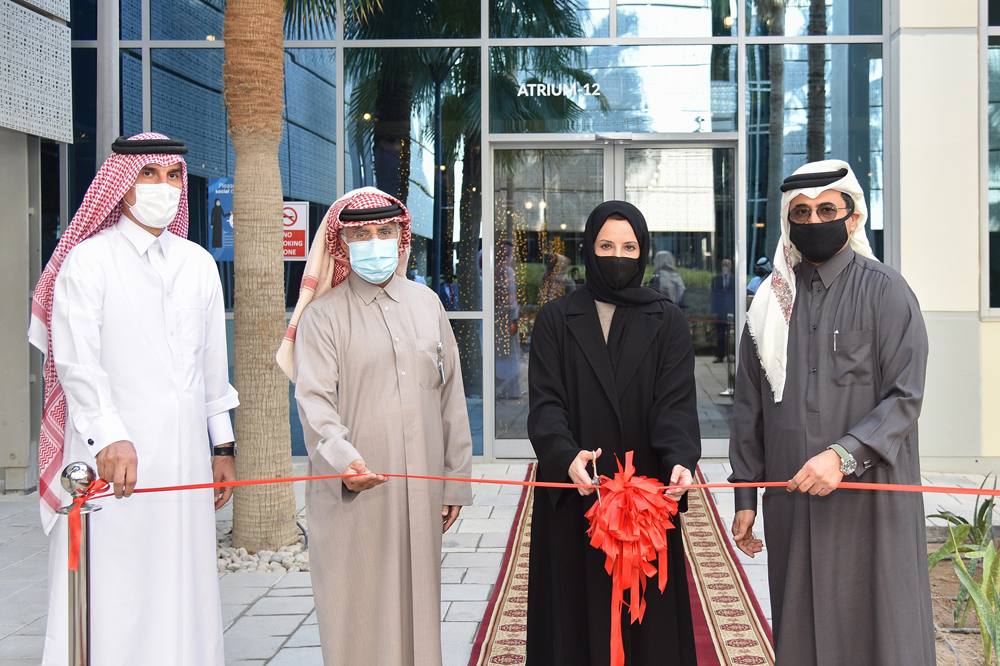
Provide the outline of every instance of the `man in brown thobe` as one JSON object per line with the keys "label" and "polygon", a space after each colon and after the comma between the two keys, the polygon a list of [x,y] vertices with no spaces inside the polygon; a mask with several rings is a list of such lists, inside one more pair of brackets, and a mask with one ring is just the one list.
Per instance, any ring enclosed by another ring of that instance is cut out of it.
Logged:
{"label": "man in brown thobe", "polygon": [[[831,160],[804,165],[782,184],[782,235],[771,275],[762,284],[748,314],[735,390],[730,455],[733,482],[788,481],[787,488],[767,488],[763,502],[775,647],[778,666],[923,666],[935,664],[934,634],[926,554],[925,519],[921,494],[837,489],[841,480],[877,483],[920,484],[917,425],[923,394],[927,352],[926,332],[917,300],[900,274],[874,259],[863,230],[867,214],[862,190],[846,162]],[[733,534],[737,546],[752,558],[764,545],[752,532],[757,508],[756,489],[736,489]]]}
{"label": "man in brown thobe", "polygon": [[347,194],[328,211],[318,243],[335,261],[312,282],[308,263],[303,287],[310,293],[332,272],[334,286],[312,299],[293,328],[295,393],[313,475],[356,474],[356,478],[308,482],[306,494],[313,585],[324,663],[331,665],[441,666],[440,587],[442,534],[456,520],[461,506],[472,503],[469,482],[389,479],[383,473],[469,478],[471,470],[471,439],[458,352],[450,325],[437,294],[428,288],[395,275],[394,269],[410,243],[410,217],[399,201],[370,187]]}

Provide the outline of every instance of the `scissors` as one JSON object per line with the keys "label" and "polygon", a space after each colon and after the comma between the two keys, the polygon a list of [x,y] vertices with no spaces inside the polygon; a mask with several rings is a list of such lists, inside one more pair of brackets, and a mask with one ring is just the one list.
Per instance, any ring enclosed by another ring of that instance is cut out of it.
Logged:
{"label": "scissors", "polygon": [[596,463],[597,458],[596,451],[592,451],[592,462],[594,475],[591,482],[597,489],[599,504],[601,504],[601,497],[599,488],[601,484],[600,477],[597,470]]}

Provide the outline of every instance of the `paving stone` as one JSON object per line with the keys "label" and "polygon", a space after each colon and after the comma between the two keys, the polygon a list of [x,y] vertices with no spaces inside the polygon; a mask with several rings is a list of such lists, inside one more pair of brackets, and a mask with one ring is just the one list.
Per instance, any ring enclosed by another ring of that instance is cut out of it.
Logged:
{"label": "paving stone", "polygon": [[441,620],[443,621],[446,614],[450,606],[450,602],[442,601],[441,604]]}
{"label": "paving stone", "polygon": [[313,611],[304,622],[303,624],[306,625],[314,624],[318,624],[315,611]]}
{"label": "paving stone", "polygon": [[473,499],[473,505],[511,505],[515,506],[519,504],[520,499],[519,495],[487,494],[476,494]]}
{"label": "paving stone", "polygon": [[461,583],[466,570],[466,569],[458,567],[442,567],[441,576],[441,580],[442,584],[454,584]]}
{"label": "paving stone", "polygon": [[498,563],[495,567],[470,567],[467,571],[463,580],[463,584],[487,584],[491,585],[495,584],[500,572],[500,567]]}
{"label": "paving stone", "polygon": [[222,614],[222,621],[224,630],[230,625],[246,610],[246,606],[242,604],[224,604],[221,606]]}
{"label": "paving stone", "polygon": [[323,666],[322,653],[320,647],[284,647],[268,664],[268,666]]}
{"label": "paving stone", "polygon": [[298,628],[285,645],[285,647],[320,647],[320,637],[318,625],[314,624],[308,625],[304,624]]}
{"label": "paving stone", "polygon": [[463,506],[460,512],[460,517],[463,519],[478,519],[489,518],[493,508],[491,505],[471,505],[469,506]]}
{"label": "paving stone", "polygon": [[0,640],[0,660],[4,660],[2,663],[6,666],[6,659],[28,659],[38,656],[40,659],[44,643],[44,635],[19,635],[15,634]]}
{"label": "paving stone", "polygon": [[282,588],[273,587],[267,591],[267,596],[272,597],[313,597],[313,591],[311,587],[303,588],[296,587]]}
{"label": "paving stone", "polygon": [[244,615],[226,632],[226,636],[287,636],[296,630],[305,618],[305,615]]}
{"label": "paving stone", "polygon": [[313,597],[269,597],[265,596],[247,610],[247,615],[308,615],[314,608]]}
{"label": "paving stone", "polygon": [[442,644],[442,666],[465,666],[469,663],[473,646],[470,644],[465,645],[459,644]]}
{"label": "paving stone", "polygon": [[312,587],[311,576],[309,572],[291,572],[285,574],[275,585],[275,587],[283,588],[286,587]]}
{"label": "paving stone", "polygon": [[441,623],[441,640],[442,644],[473,644],[480,623],[478,621],[460,622],[450,622],[446,621]]}
{"label": "paving stone", "polygon": [[238,574],[232,573],[224,574],[220,579],[220,589],[231,586],[238,587],[259,587],[268,588],[277,583],[282,577],[288,575],[283,572],[250,572],[243,574]]}
{"label": "paving stone", "polygon": [[21,627],[16,630],[16,635],[39,636],[44,636],[47,628],[47,616],[43,616],[33,622]]}
{"label": "paving stone", "polygon": [[228,586],[224,588],[220,588],[220,596],[223,604],[239,604],[245,606],[251,604],[266,592],[268,588],[248,587]]}
{"label": "paving stone", "polygon": [[[507,544],[510,538],[509,530],[508,533],[484,533],[479,542],[479,548],[502,548],[506,549]],[[504,507],[496,507],[500,509]]]}
{"label": "paving stone", "polygon": [[224,649],[227,659],[239,660],[256,659],[267,660],[274,656],[286,639],[286,636],[233,636],[225,635],[224,640]]}
{"label": "paving stone", "polygon": [[445,617],[445,622],[478,622],[482,620],[487,608],[488,602],[484,601],[453,601]]}
{"label": "paving stone", "polygon": [[481,533],[472,530],[472,533],[465,533],[453,534],[450,532],[443,536],[442,546],[443,552],[474,552],[480,540]]}
{"label": "paving stone", "polygon": [[488,600],[492,589],[492,585],[460,584],[456,585],[442,585],[441,598],[448,601],[477,601]]}
{"label": "paving stone", "polygon": [[465,520],[459,530],[459,534],[466,533],[507,533],[511,532],[512,522],[511,518],[503,519],[475,519]]}
{"label": "paving stone", "polygon": [[494,553],[448,553],[444,559],[443,566],[466,567],[499,567],[502,560],[502,555]]}

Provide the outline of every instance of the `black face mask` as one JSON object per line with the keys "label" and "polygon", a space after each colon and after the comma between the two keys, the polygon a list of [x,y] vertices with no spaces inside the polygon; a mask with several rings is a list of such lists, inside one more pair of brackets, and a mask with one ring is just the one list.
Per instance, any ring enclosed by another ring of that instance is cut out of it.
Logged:
{"label": "black face mask", "polygon": [[597,263],[603,277],[608,287],[616,291],[626,287],[639,270],[639,258],[608,256],[596,256]]}
{"label": "black face mask", "polygon": [[847,218],[827,222],[798,224],[790,221],[790,230],[789,237],[791,242],[806,259],[817,264],[825,262],[837,254],[847,242],[849,237],[846,222]]}

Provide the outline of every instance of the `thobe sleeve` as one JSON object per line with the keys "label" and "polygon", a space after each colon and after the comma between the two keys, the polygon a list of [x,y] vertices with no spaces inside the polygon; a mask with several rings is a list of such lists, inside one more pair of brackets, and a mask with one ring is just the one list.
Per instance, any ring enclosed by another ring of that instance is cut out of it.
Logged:
{"label": "thobe sleeve", "polygon": [[689,325],[680,310],[675,307],[669,307],[664,315],[666,328],[666,350],[656,375],[653,404],[650,411],[649,426],[652,448],[658,453],[667,471],[671,471],[674,465],[681,465],[693,473],[701,454],[701,439],[698,418],[696,384],[694,375],[695,359]]}
{"label": "thobe sleeve", "polygon": [[[546,305],[537,312],[533,329],[529,358],[529,414],[527,424],[530,441],[538,459],[539,469],[543,478],[551,482],[569,482],[568,471],[571,463],[581,450],[570,430],[567,393],[562,377],[563,356],[556,329],[562,323],[554,306]],[[554,503],[561,493],[553,492],[549,494]]]}
{"label": "thobe sleeve", "polygon": [[55,368],[66,397],[71,426],[80,434],[94,455],[114,442],[131,439],[113,401],[109,377],[101,365],[101,328],[103,324],[103,305],[104,283],[103,275],[90,269],[77,252],[70,252],[55,282],[50,328]]}
{"label": "thobe sleeve", "polygon": [[[460,355],[451,325],[442,305],[439,309],[441,339],[444,344],[443,365],[445,382],[440,391],[441,399],[441,412],[444,453],[444,476],[451,478],[471,478],[472,442],[462,376]],[[445,481],[444,486],[443,501],[444,505],[470,505],[472,501],[471,483],[458,481]]]}
{"label": "thobe sleeve", "polygon": [[203,361],[206,407],[209,434],[213,445],[218,446],[235,441],[229,411],[239,405],[238,394],[229,382],[227,342],[224,303],[221,286],[213,261],[209,280],[211,293],[206,314],[206,342]]}
{"label": "thobe sleeve", "polygon": [[894,464],[900,448],[907,440],[907,436],[917,421],[922,403],[928,348],[926,330],[917,299],[903,279],[898,278],[887,280],[877,312],[877,341],[878,375],[880,379],[880,403],[838,441],[859,462],[855,474],[859,477],[880,457],[889,467]]}
{"label": "thobe sleeve", "polygon": [[[764,452],[763,396],[761,383],[762,373],[754,344],[748,328],[744,326],[740,346],[740,359],[735,386],[730,438],[729,457],[732,471],[728,482],[759,482],[765,479]],[[734,494],[735,510],[757,510],[757,488],[736,488]]]}
{"label": "thobe sleeve", "polygon": [[[334,328],[324,315],[310,307],[303,311],[297,327],[295,347],[295,397],[302,421],[318,435],[318,439],[306,436],[305,441],[313,475],[340,475],[354,461],[363,458],[347,439],[348,430],[344,425],[339,414],[339,357],[333,333]],[[333,483],[330,487],[340,491],[342,499],[348,500],[359,494],[349,490],[341,483]]]}

